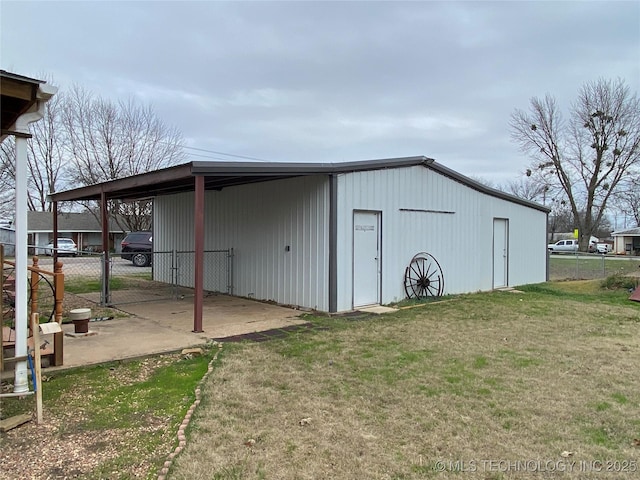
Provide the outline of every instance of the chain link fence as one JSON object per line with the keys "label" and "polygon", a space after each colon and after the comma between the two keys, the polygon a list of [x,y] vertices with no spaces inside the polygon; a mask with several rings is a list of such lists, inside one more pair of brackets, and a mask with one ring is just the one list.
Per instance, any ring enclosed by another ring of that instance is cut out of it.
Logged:
{"label": "chain link fence", "polygon": [[[59,256],[58,261],[62,262],[65,276],[65,311],[68,304],[72,306],[79,300],[85,300],[101,306],[113,306],[157,300],[175,299],[193,295],[195,251],[169,251],[144,253],[149,257],[146,266],[135,266],[132,258],[126,255],[124,259],[121,254],[109,254],[108,266],[105,265],[105,257],[103,253],[80,251],[76,256]],[[233,294],[233,249],[227,250],[208,250],[204,252],[204,286],[207,291],[222,293]],[[53,270],[53,256],[39,255],[38,260],[41,268]],[[144,262],[137,261],[138,265]]]}
{"label": "chain link fence", "polygon": [[[175,299],[193,295],[193,288],[195,268],[195,251],[174,251],[150,252],[147,266],[136,266],[131,258],[124,258],[119,254],[110,254],[108,268],[105,268],[103,253],[87,252],[78,252],[77,256],[61,256],[57,259],[62,262],[65,276],[65,311],[88,300],[99,306],[113,306],[157,300]],[[615,274],[640,276],[640,257],[578,253],[580,254],[549,254],[549,279],[554,280],[603,279]],[[205,291],[233,294],[233,249],[223,250],[208,250],[204,252],[203,272]],[[39,255],[38,260],[39,268],[54,271],[53,256]],[[51,295],[42,293],[43,299]]]}
{"label": "chain link fence", "polygon": [[640,275],[640,257],[580,253],[578,254],[549,254],[549,280],[578,280],[603,279],[613,275]]}

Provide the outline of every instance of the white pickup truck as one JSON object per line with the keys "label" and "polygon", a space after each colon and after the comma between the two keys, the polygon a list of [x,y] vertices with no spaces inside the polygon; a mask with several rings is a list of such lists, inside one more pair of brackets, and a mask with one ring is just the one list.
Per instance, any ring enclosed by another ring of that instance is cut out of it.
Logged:
{"label": "white pickup truck", "polygon": [[578,240],[574,240],[568,239],[570,240],[561,240],[553,244],[548,244],[548,251],[551,253],[574,253],[578,251],[579,245]]}

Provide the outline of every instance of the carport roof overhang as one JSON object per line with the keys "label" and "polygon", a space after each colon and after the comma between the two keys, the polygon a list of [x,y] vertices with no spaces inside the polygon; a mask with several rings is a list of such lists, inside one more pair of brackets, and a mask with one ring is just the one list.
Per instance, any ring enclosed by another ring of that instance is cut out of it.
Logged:
{"label": "carport roof overhang", "polygon": [[423,156],[402,158],[336,163],[288,163],[254,162],[213,162],[195,161],[180,165],[116,180],[51,194],[51,201],[100,200],[103,193],[109,199],[125,199],[132,200],[185,192],[193,192],[195,177],[202,176],[205,180],[205,190],[220,190],[227,187],[279,179],[313,175],[326,175],[358,171],[392,168],[406,166],[431,164],[434,160]]}
{"label": "carport roof overhang", "polygon": [[204,190],[220,190],[228,187],[272,180],[314,175],[333,175],[343,173],[422,165],[480,192],[548,213],[550,209],[541,205],[486,186],[440,164],[425,156],[408,157],[333,163],[284,163],[250,162],[213,162],[197,161],[125,178],[51,194],[51,201],[101,200],[103,193],[106,199],[134,200],[194,191],[195,178],[199,176],[204,177]]}

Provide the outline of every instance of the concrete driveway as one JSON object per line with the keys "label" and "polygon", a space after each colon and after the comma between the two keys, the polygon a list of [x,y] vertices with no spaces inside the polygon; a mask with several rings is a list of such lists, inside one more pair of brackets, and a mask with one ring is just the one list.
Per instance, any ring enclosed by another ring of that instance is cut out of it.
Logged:
{"label": "concrete driveway", "polygon": [[[89,322],[89,335],[75,335],[73,324],[64,325],[64,362],[61,368],[100,363],[171,351],[204,344],[210,340],[263,331],[306,323],[299,318],[301,311],[222,294],[213,294],[205,297],[203,308],[203,333],[193,333],[193,297],[186,297],[181,300],[153,301],[122,305],[117,308],[131,315],[131,317]],[[140,298],[144,298],[144,292],[140,292]]]}

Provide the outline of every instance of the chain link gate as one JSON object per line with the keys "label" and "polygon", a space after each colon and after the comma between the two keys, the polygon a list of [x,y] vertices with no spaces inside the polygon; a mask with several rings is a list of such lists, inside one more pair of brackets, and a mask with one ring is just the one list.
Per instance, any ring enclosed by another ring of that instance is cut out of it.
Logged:
{"label": "chain link gate", "polygon": [[[101,306],[112,306],[158,300],[178,299],[193,295],[195,251],[151,251],[152,260],[150,265],[145,267],[136,267],[130,261],[122,259],[119,255],[110,255],[108,268],[105,268],[104,255],[101,255],[102,274]],[[212,292],[233,294],[233,248],[224,250],[204,250],[204,290]]]}

